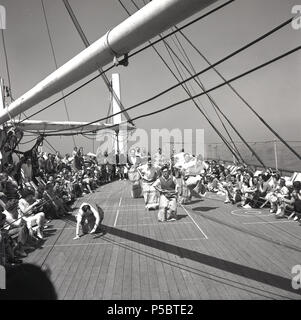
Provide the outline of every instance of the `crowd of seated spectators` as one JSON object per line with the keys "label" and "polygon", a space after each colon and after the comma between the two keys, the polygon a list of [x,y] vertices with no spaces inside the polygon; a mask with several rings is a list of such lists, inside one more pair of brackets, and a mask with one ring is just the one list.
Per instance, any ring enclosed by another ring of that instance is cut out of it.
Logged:
{"label": "crowd of seated spectators", "polygon": [[[84,155],[82,148],[78,149],[75,147],[71,155],[66,154],[63,158],[58,152],[55,154],[40,152],[34,160],[29,157],[23,157],[18,164],[6,166],[0,174],[0,245],[6,249],[0,248],[0,253],[5,252],[5,256],[0,256],[0,264],[6,263],[10,264],[19,263],[20,259],[27,256],[27,252],[35,249],[44,238],[44,232],[50,220],[63,218],[70,213],[72,204],[77,198],[89,193],[93,193],[99,186],[110,181],[115,178],[126,179],[129,171],[142,165],[141,156],[135,152],[129,158],[128,164],[117,166],[106,163],[99,165],[95,157]],[[223,162],[209,161],[203,161],[202,157],[195,157],[183,151],[178,155],[184,161],[179,167],[175,158],[165,159],[160,148],[158,153],[153,156],[154,164],[159,171],[162,163],[168,163],[173,174],[178,179],[182,181],[180,196],[189,202],[192,196],[201,192],[203,196],[207,192],[213,192],[225,197],[225,203],[230,203],[241,207],[245,209],[269,207],[277,219],[287,217],[291,219],[298,220],[301,226],[301,181],[290,182],[282,177],[279,172],[274,172],[270,169],[259,172],[246,165],[232,165],[226,166]],[[198,186],[194,189],[187,187],[189,182]],[[196,172],[189,167],[192,161]]]}
{"label": "crowd of seated spectators", "polygon": [[225,196],[225,203],[232,203],[245,209],[269,207],[271,213],[274,213],[277,219],[288,217],[290,219],[298,220],[301,226],[301,181],[295,181],[292,182],[282,177],[279,172],[276,172],[271,169],[267,169],[263,171],[257,171],[245,165],[237,166],[225,166],[222,162],[218,163],[215,161],[207,161],[206,168],[202,174],[203,182],[207,190]]}
{"label": "crowd of seated spectators", "polygon": [[[179,154],[174,154],[169,158],[165,158],[160,148],[158,153],[151,157],[155,168],[157,168],[160,176],[160,168],[163,163],[168,165],[172,173],[178,180],[180,187],[179,197],[178,201],[184,204],[191,201],[192,196],[204,196],[206,192],[216,193],[225,197],[225,202],[245,209],[269,207],[271,212],[278,219],[284,218],[293,219],[301,224],[301,181],[291,181],[291,179],[282,177],[280,173],[269,168],[262,171],[258,171],[254,168],[245,164],[237,165],[225,165],[223,161],[204,161],[202,156],[195,156],[182,150]],[[134,165],[139,167],[142,163],[136,160]],[[133,149],[133,157],[140,158],[137,154]]]}
{"label": "crowd of seated spectators", "polygon": [[[36,162],[30,157],[24,157],[16,164],[7,165],[0,174],[0,247],[0,264],[12,264],[21,263],[23,258],[27,256],[28,252],[33,250],[39,246],[44,237],[44,232],[49,222],[54,219],[61,219],[70,214],[72,205],[75,200],[85,194],[93,193],[99,186],[108,181],[106,171],[106,167],[97,163],[96,157],[84,155],[82,148],[78,149],[75,147],[71,156],[67,153],[63,158],[58,152],[54,154],[42,152],[37,155]],[[125,178],[124,172],[120,174],[121,170],[119,168],[118,173],[119,178]],[[114,172],[109,174],[114,178],[116,174],[116,168],[112,166]]]}

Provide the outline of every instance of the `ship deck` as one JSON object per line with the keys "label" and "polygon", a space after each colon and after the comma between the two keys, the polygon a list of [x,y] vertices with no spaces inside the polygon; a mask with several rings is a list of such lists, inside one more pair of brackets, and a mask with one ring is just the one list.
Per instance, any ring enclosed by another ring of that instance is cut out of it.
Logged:
{"label": "ship deck", "polygon": [[[157,222],[157,211],[145,211],[143,198],[132,199],[130,195],[131,187],[129,181],[118,181],[103,186],[94,193],[78,199],[74,205],[73,215],[64,220],[53,220],[45,232],[46,239],[41,248],[32,252],[24,261],[47,267],[51,270],[51,279],[56,289],[59,299],[133,300],[230,299],[300,299],[300,290],[292,289],[292,267],[301,263],[301,228],[296,221],[276,220],[267,209],[247,210],[224,204],[221,197],[211,194],[203,200],[195,200],[190,205],[178,207],[178,220],[174,222]],[[76,210],[83,201],[97,204],[103,208],[105,215],[103,222],[106,232],[94,235],[86,235],[77,240],[73,240],[75,233],[75,218]]]}

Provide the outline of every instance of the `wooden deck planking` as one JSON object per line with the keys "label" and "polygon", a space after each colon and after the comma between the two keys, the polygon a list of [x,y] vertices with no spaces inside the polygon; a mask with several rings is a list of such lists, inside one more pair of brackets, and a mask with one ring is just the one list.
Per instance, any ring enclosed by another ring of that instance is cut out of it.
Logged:
{"label": "wooden deck planking", "polygon": [[[263,270],[268,264],[269,266],[271,261],[266,259],[266,254],[269,252],[273,252],[273,245],[266,245],[265,248],[269,246],[270,250],[260,252],[263,254],[259,255],[258,254],[259,251],[258,248],[262,248],[262,240],[256,239],[250,239],[251,236],[247,234],[245,236],[249,242],[244,241],[240,233],[240,237],[235,236],[239,232],[233,232],[231,239],[232,241],[227,243],[228,251],[225,256],[230,257],[235,253],[237,254],[233,255],[241,259],[246,253],[246,248],[249,248],[251,244],[257,243],[257,248],[256,246],[252,248],[254,250],[249,250],[254,254],[250,258],[250,260],[246,261],[246,265],[252,265],[258,260],[255,266],[258,270]],[[221,237],[224,233],[221,231],[217,233]],[[245,244],[246,245],[245,249],[244,247],[237,248],[242,245],[241,244]],[[228,241],[224,237],[221,241]],[[271,273],[275,273],[275,268],[274,268]],[[247,276],[244,281],[248,281]],[[234,242],[235,246],[231,246]]]}
{"label": "wooden deck planking", "polygon": [[[231,241],[229,241],[229,237],[227,233],[227,229],[226,231],[220,226],[216,225],[215,228],[216,233],[214,236],[215,239],[212,239],[212,245],[210,242],[210,246],[213,248],[216,244],[217,241],[220,244],[218,248],[214,251],[219,252],[219,257],[221,258],[225,257],[230,261],[243,263],[244,261],[242,258],[243,254],[248,251],[246,251],[246,246],[250,244],[246,241],[248,237],[246,236],[244,239],[240,237],[239,236],[238,232],[234,230],[234,231],[231,232]],[[233,260],[232,256],[237,256],[234,254],[237,250],[241,250],[241,255],[238,256],[238,257],[240,261],[234,260]],[[208,227],[210,228],[209,223],[210,225],[210,220],[208,223]],[[234,274],[235,274],[237,270],[233,270]],[[227,243],[227,247],[224,246],[225,243]],[[230,273],[228,277],[232,277]],[[241,281],[241,279],[237,280]],[[234,244],[234,246],[231,245]],[[234,266],[237,267],[239,266]]]}
{"label": "wooden deck planking", "polygon": [[[133,242],[132,247],[133,252],[132,257],[132,263],[131,274],[132,272],[131,279],[131,286],[132,290],[131,295],[131,299],[136,300],[140,300],[141,298],[140,276],[140,270],[139,255],[138,253],[140,244],[136,242]],[[135,227],[137,228],[133,231],[137,233],[138,229],[138,226]]]}
{"label": "wooden deck planking", "polygon": [[[273,233],[276,226],[272,224],[267,224],[265,225],[242,225],[242,231],[246,230],[247,231],[255,232],[252,242],[256,241],[254,239],[261,241],[266,241],[266,243],[272,251],[277,254],[282,254],[281,252],[289,256],[289,251],[291,254],[291,259],[296,259],[296,263],[299,259],[300,262],[301,242],[294,234],[288,235],[292,232],[288,232],[282,228],[279,230],[277,230],[277,235]],[[290,249],[289,247],[285,247],[285,245],[290,245],[297,248],[299,247],[300,252]],[[293,226],[286,226],[291,228],[294,227],[297,234],[298,228],[297,223]],[[246,233],[245,237],[248,237],[248,233]],[[269,239],[273,239],[273,242],[269,241]],[[278,244],[274,243],[276,241],[280,242]],[[260,246],[265,249],[265,244],[264,246]],[[263,236],[262,240],[259,237]],[[268,239],[264,239],[265,236]],[[264,217],[267,218],[272,218],[270,217]],[[277,250],[274,249],[277,248]]]}
{"label": "wooden deck planking", "polygon": [[73,295],[77,287],[78,281],[80,281],[80,279],[82,275],[82,269],[83,269],[82,265],[84,257],[86,253],[89,249],[89,246],[80,246],[80,247],[77,254],[75,259],[67,273],[63,282],[59,290],[63,298],[64,299],[68,299],[71,295],[73,298]]}
{"label": "wooden deck planking", "polygon": [[108,244],[105,246],[105,250],[102,262],[99,269],[98,274],[97,280],[96,280],[94,288],[94,295],[93,299],[98,300],[104,299],[104,292],[106,281],[107,275],[113,271],[109,269],[110,261],[113,251],[114,245],[110,244]]}
{"label": "wooden deck planking", "polygon": [[[151,269],[150,278],[150,282],[152,294],[153,299],[159,300],[162,299],[166,299],[167,295],[169,298],[167,285],[163,268],[162,263],[160,259],[160,253],[158,249],[153,247],[151,247],[151,252],[150,252],[153,257],[154,258],[149,260],[153,263],[150,265]],[[156,239],[156,228],[152,227],[149,227],[149,237],[152,239]]]}
{"label": "wooden deck planking", "polygon": [[[199,299],[217,299],[221,298],[221,291],[224,289],[219,289],[208,282],[208,278],[207,274],[212,272],[212,268],[211,268],[206,265],[195,261],[195,256],[198,252],[207,253],[206,248],[206,241],[204,237],[200,242],[196,241],[190,241],[191,245],[187,247],[183,247],[180,243],[179,246],[183,248],[182,250],[182,254],[185,258],[186,263],[189,267],[191,271],[192,281],[198,284]],[[194,238],[203,237],[203,235],[193,223],[189,225],[189,237]],[[188,249],[187,251],[184,249]]]}
{"label": "wooden deck planking", "polygon": [[[242,239],[237,239],[237,234],[234,230],[231,234],[231,242],[229,242],[229,237],[226,230],[222,230],[221,226],[215,226],[216,233],[210,235],[210,250],[208,253],[222,260],[226,259],[226,260],[234,262],[239,264],[247,261],[241,260],[237,262],[237,259],[233,260],[232,257],[234,252],[236,252],[237,248],[242,245],[244,246],[247,243]],[[217,273],[220,277],[224,278],[226,283],[228,282],[229,284],[225,284],[227,297],[231,299],[235,298],[242,299],[249,299],[250,295],[242,288],[238,289],[241,286],[237,286],[236,296],[233,296],[233,287],[231,286],[236,286],[236,283],[241,283],[241,280],[239,276],[237,276],[238,270],[240,273],[239,265],[233,265],[234,269],[230,270],[228,274],[223,271],[218,271]],[[210,226],[210,220],[206,227],[212,229]],[[224,243],[227,243],[227,247],[225,247]],[[246,277],[244,280],[247,281]],[[231,245],[234,244],[234,247]],[[232,248],[229,250],[227,249]],[[241,256],[238,257],[241,258]]]}
{"label": "wooden deck planking", "polygon": [[[188,251],[188,256],[186,249],[182,255],[188,258],[187,261],[187,265],[196,271],[197,269],[197,272],[192,273],[193,281],[197,283],[199,283],[202,276],[198,275],[198,270],[203,270],[209,268],[205,265],[200,265],[200,263],[194,261],[195,257],[195,254],[199,253],[197,252],[199,251],[204,252],[205,247],[203,246],[206,242],[205,238],[203,238],[203,234],[200,231],[195,225],[194,223],[193,223],[188,226],[189,230],[189,237],[194,239],[199,238],[201,242],[195,241],[189,241],[187,242],[192,244],[188,247],[186,248],[190,251]],[[206,280],[205,278],[203,282],[204,286],[202,286],[201,293],[199,297],[203,297],[204,293],[204,291],[206,292],[210,287],[206,285]],[[218,295],[218,293],[223,289],[218,290],[214,288],[214,292],[213,294],[216,299]],[[180,241],[179,242],[179,247],[183,247]],[[198,248],[195,251],[194,248]],[[204,248],[202,249],[200,251],[200,248]]]}
{"label": "wooden deck planking", "polygon": [[97,245],[93,245],[88,258],[85,265],[77,290],[75,292],[75,296],[74,294],[73,299],[79,300],[83,300],[85,296],[86,292],[86,289],[89,283],[89,281],[91,277],[93,268],[99,252],[100,252],[104,249],[103,246],[99,247]]}
{"label": "wooden deck planking", "polygon": [[[158,288],[160,293],[161,299],[165,299],[167,300],[171,298],[172,297],[170,291],[168,283],[168,280],[166,276],[166,256],[163,250],[161,249],[157,249],[155,250],[156,258],[156,267],[158,280],[159,284]],[[156,235],[155,239],[157,239],[161,236],[158,235],[162,233],[161,232],[160,228],[154,228],[153,230],[155,235]]]}
{"label": "wooden deck planking", "polygon": [[[223,253],[221,249],[222,244],[217,244],[214,240],[210,240],[210,248],[205,244],[202,249],[201,254],[205,254],[207,256],[212,257],[210,256],[216,257],[215,263],[214,267],[206,264],[207,257],[202,259],[206,262],[202,264],[201,269],[209,278],[213,278],[220,280],[215,282],[215,288],[214,299],[231,299],[233,296],[229,292],[229,288],[222,279],[225,275],[225,271],[226,267],[223,257]],[[210,288],[210,281],[208,286],[206,286]],[[208,282],[208,278],[204,281]],[[237,295],[236,298],[240,298]],[[195,251],[198,252],[198,250]]]}
{"label": "wooden deck planking", "polygon": [[[150,285],[148,277],[149,277],[147,267],[147,259],[145,255],[140,253],[139,258],[140,280],[141,300],[150,300],[151,296]],[[143,238],[143,242],[139,242],[139,251],[143,252],[144,251],[145,251],[146,244],[146,240],[147,239]],[[141,231],[140,229],[139,234]]]}
{"label": "wooden deck planking", "polygon": [[86,271],[88,267],[89,269],[89,263],[91,255],[91,251],[93,251],[94,246],[88,245],[90,246],[85,246],[85,250],[82,250],[82,255],[79,260],[78,267],[74,273],[73,277],[66,293],[64,297],[65,300],[77,299],[77,294],[80,294],[82,289],[81,285],[82,285],[83,280],[87,280]]}
{"label": "wooden deck planking", "polygon": [[117,253],[117,257],[115,271],[114,282],[111,299],[116,300],[120,300],[122,296],[123,283],[124,277],[124,273],[126,272],[125,267],[125,263],[126,249],[122,247],[124,246],[122,245],[118,245],[117,243],[116,248],[118,249]]}
{"label": "wooden deck planking", "polygon": [[96,245],[95,246],[96,256],[91,269],[90,274],[89,280],[87,282],[86,288],[84,294],[84,299],[93,299],[94,295],[95,288],[97,280],[98,279],[102,264],[103,263],[105,254],[108,249],[109,245],[105,245],[100,248]]}
{"label": "wooden deck planking", "polygon": [[[149,245],[149,249],[148,252],[149,254],[147,258],[148,276],[149,285],[150,287],[151,299],[158,300],[161,298],[160,291],[158,290],[159,286],[158,275],[157,277],[156,269],[156,265],[157,261],[154,259],[156,255],[156,250],[153,246]],[[147,244],[151,244],[151,240],[149,239],[153,239],[153,226],[149,225],[146,229],[147,229],[147,231],[144,235],[148,238],[147,243]]]}
{"label": "wooden deck planking", "polygon": [[[236,297],[237,298],[248,298],[250,297],[241,291],[243,290],[238,290],[233,296],[233,287],[230,287],[236,283],[240,283],[242,279],[237,275],[242,270],[239,270],[239,265],[236,265],[238,261],[232,258],[234,250],[233,247],[229,252],[224,244],[228,242],[229,247],[233,242],[236,246],[239,246],[241,242],[237,242],[233,240],[234,232],[231,233],[231,242],[229,242],[229,237],[225,232],[226,238],[220,238],[221,233],[226,230],[219,230],[219,226],[216,226],[215,233],[210,235],[210,250],[206,252],[208,252],[209,256],[213,256],[219,259],[218,262],[221,262],[221,266],[217,265],[218,271],[215,271],[216,275],[220,277],[221,280],[230,283],[230,284],[226,284],[227,290],[227,296],[232,299]],[[227,262],[228,261],[236,263],[231,268],[235,268],[227,272],[223,271],[228,269],[223,261]],[[207,228],[212,229],[208,223]],[[231,284],[231,280],[235,282]]]}
{"label": "wooden deck planking", "polygon": [[175,299],[179,299],[181,298],[180,293],[177,286],[175,277],[174,276],[174,270],[172,266],[173,260],[174,262],[174,258],[173,254],[169,253],[170,251],[165,248],[169,245],[166,240],[168,240],[168,236],[166,231],[169,226],[166,225],[169,223],[159,223],[163,225],[163,228],[159,228],[159,234],[161,234],[161,238],[160,240],[162,243],[162,248],[159,248],[163,251],[167,252],[163,254],[163,257],[169,261],[169,263],[164,262],[163,266],[165,274],[167,285],[169,291],[169,295]]}
{"label": "wooden deck planking", "polygon": [[[247,272],[240,268],[240,264],[241,266],[248,265],[248,260],[243,258],[243,255],[239,255],[239,259],[233,259],[232,256],[247,243],[241,239],[236,239],[240,242],[235,241],[235,236],[233,233],[232,236],[231,243],[229,243],[227,248],[223,245],[227,239],[227,235],[225,234],[222,236],[220,233],[219,241],[213,241],[212,246],[218,246],[216,250],[219,254],[218,257],[235,263],[232,268],[228,273],[223,272],[219,272],[220,276],[224,278],[227,284],[228,290],[228,295],[230,299],[247,299],[256,298],[256,295],[254,297],[254,293],[256,294],[256,289],[251,296],[248,288],[250,281],[247,277]],[[236,288],[236,292],[233,297],[233,289]],[[261,284],[256,283],[256,286],[261,286]]]}
{"label": "wooden deck planking", "polygon": [[[59,285],[63,282],[65,274],[67,274],[68,270],[68,267],[70,267],[72,263],[74,255],[76,254],[78,248],[74,247],[55,247],[49,256],[45,263],[50,266],[51,266],[52,275],[51,279],[57,289]],[[65,234],[68,235],[67,231]],[[65,240],[64,238],[63,241]]]}
{"label": "wooden deck planking", "polygon": [[117,245],[112,246],[112,253],[109,262],[108,267],[108,271],[104,280],[103,290],[103,294],[102,298],[106,300],[108,300],[112,299],[113,290],[114,286],[115,280],[118,276],[116,272],[117,262],[119,249]]}
{"label": "wooden deck planking", "polygon": [[[171,225],[168,229],[169,233],[169,237],[174,239],[174,241],[172,241],[172,244],[176,249],[174,256],[174,266],[173,268],[174,272],[174,276],[178,290],[180,294],[181,299],[188,299],[186,298],[190,296],[190,293],[191,289],[187,287],[190,285],[185,281],[185,276],[184,278],[185,272],[182,268],[182,254],[180,249],[177,245],[178,238],[179,239],[181,239],[181,233],[177,232],[177,231],[174,226]],[[187,228],[186,224],[183,228]]]}
{"label": "wooden deck planking", "polygon": [[[182,300],[189,296],[189,290],[186,282],[183,275],[182,268],[182,253],[178,245],[178,241],[183,237],[181,233],[182,232],[177,232],[176,227],[175,229],[176,224],[173,226],[171,222],[171,227],[170,225],[168,232],[169,230],[170,237],[174,239],[175,240],[170,243],[175,247],[174,262],[175,266],[174,267],[174,275],[178,289],[179,292]],[[184,231],[187,227],[187,224],[183,225],[182,229],[183,227]]]}
{"label": "wooden deck planking", "polygon": [[55,280],[54,279],[54,284],[59,296],[59,299],[63,299],[64,295],[64,290],[60,290],[64,285],[66,281],[66,277],[71,276],[70,274],[72,266],[76,266],[78,261],[77,262],[76,258],[79,253],[78,248],[74,246],[74,247],[65,248],[66,251],[70,250],[70,254],[71,255],[67,256],[64,267],[57,273],[57,276]]}
{"label": "wooden deck planking", "polygon": [[[157,218],[157,211],[145,211],[143,199],[131,199],[127,182],[123,181],[106,185],[97,192],[79,199],[74,206],[78,208],[83,201],[98,203],[104,209],[105,215],[103,223],[113,229],[104,235],[86,236],[76,241],[72,240],[75,233],[75,222],[69,222],[63,230],[64,222],[59,220],[51,222],[51,227],[43,248],[30,254],[26,261],[39,264],[43,262],[51,268],[53,281],[60,299],[142,299],[275,299],[286,298],[300,299],[300,295],[289,290],[275,286],[273,275],[290,279],[290,268],[295,264],[300,264],[301,257],[298,251],[289,248],[289,246],[301,247],[298,224],[244,224],[245,222],[274,221],[274,217],[250,217],[236,216],[230,213],[238,208],[225,205],[220,201],[207,199],[186,207],[195,221],[208,236],[208,241],[187,215],[174,223],[158,223]],[[259,282],[248,276],[248,267],[264,272],[261,276],[266,278]],[[113,227],[118,209],[119,213],[116,228]],[[184,210],[179,207],[179,214],[185,216]],[[118,202],[122,196],[121,207]],[[275,244],[269,238],[280,243]],[[199,211],[192,210],[199,207]],[[58,228],[55,233],[50,232]]]}
{"label": "wooden deck planking", "polygon": [[130,300],[132,297],[132,255],[133,255],[132,251],[128,246],[125,251],[124,268],[123,279],[123,283],[121,297],[122,300]]}
{"label": "wooden deck planking", "polygon": [[[185,257],[182,246],[179,246],[179,252],[180,260],[178,257],[179,263],[181,266],[181,271],[184,279],[187,284],[187,288],[189,292],[188,296],[192,299],[199,299],[202,295],[204,298],[204,284],[202,283],[202,279],[199,279],[199,286],[196,285],[196,283],[193,278],[193,270],[190,268],[189,263]],[[186,231],[183,236],[187,239],[193,235],[191,228],[193,227],[192,224],[188,226],[183,230],[187,230],[188,234],[186,236]],[[188,240],[184,243],[186,244],[185,248],[191,248],[195,242],[195,240]],[[180,228],[181,224],[175,226],[175,230],[176,229],[178,233],[182,233],[182,228]],[[176,243],[176,245],[178,245],[180,241],[179,239]],[[205,297],[205,299],[209,298],[209,296]],[[202,240],[197,240],[200,241]]]}
{"label": "wooden deck planking", "polygon": [[[63,299],[69,288],[69,287],[72,283],[72,279],[73,279],[75,274],[78,269],[81,258],[87,247],[88,246],[79,246],[78,243],[71,243],[70,242],[71,246],[67,246],[61,247],[64,251],[68,251],[68,250],[72,251],[71,255],[67,258],[66,263],[66,267],[58,276],[55,283],[56,285],[61,298]],[[81,243],[85,243],[84,242],[81,238]],[[74,237],[74,234],[71,236]]]}
{"label": "wooden deck planking", "polygon": [[[191,299],[197,299],[201,296],[200,292],[195,284],[189,265],[189,261],[186,260],[183,251],[181,244],[181,238],[178,238],[175,243],[178,247],[179,255],[177,258],[182,275],[183,279],[186,283],[189,297],[194,297]],[[179,225],[175,225],[174,231],[177,231],[176,236],[180,234],[185,233],[183,235],[184,239],[198,239],[199,234],[197,234],[193,224],[185,225],[185,228],[182,228],[180,223]],[[185,243],[187,248],[190,248],[196,243],[195,240],[187,240]],[[201,291],[203,292],[204,287],[202,283],[200,283]],[[197,241],[201,241],[204,239],[199,239]]]}
{"label": "wooden deck planking", "polygon": [[111,258],[113,254],[113,250],[115,246],[111,244],[106,246],[106,250],[103,261],[100,268],[99,273],[95,287],[94,296],[93,300],[94,299],[99,300],[108,298],[106,297],[112,292],[108,292],[106,296],[105,297],[106,281],[109,275],[116,271],[110,269],[110,264]]}

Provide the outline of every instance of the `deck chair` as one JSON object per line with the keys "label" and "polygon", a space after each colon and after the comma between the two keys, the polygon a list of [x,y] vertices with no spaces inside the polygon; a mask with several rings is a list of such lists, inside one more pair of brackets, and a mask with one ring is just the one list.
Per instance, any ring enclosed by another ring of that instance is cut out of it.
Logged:
{"label": "deck chair", "polygon": [[24,183],[25,188],[35,189],[33,190],[37,191],[38,189],[38,188],[36,184],[32,181]]}
{"label": "deck chair", "polygon": [[258,170],[254,173],[254,177],[258,177],[259,175],[263,173],[263,171]]}
{"label": "deck chair", "polygon": [[284,176],[282,177],[280,177],[284,179],[286,183],[291,183],[291,181],[292,177]]}
{"label": "deck chair", "polygon": [[296,181],[297,181],[301,182],[301,173],[297,172],[294,172],[293,176],[292,177],[292,183]]}
{"label": "deck chair", "polygon": [[294,184],[292,183],[296,181],[301,181],[301,173],[296,172],[295,171],[291,177],[286,176],[282,177],[285,179],[286,185],[286,186],[290,187]]}
{"label": "deck chair", "polygon": [[265,200],[264,202],[260,207],[260,209],[264,208],[269,201],[270,200],[266,200],[265,198],[260,198],[258,199]]}
{"label": "deck chair", "polygon": [[[264,201],[262,205],[260,207],[261,209],[264,208],[269,201],[270,200],[268,200],[265,198],[259,198],[259,199]],[[273,177],[271,176],[267,182],[272,188],[273,185]]]}
{"label": "deck chair", "polygon": [[46,185],[46,184],[42,178],[40,177],[36,177],[36,181],[37,180],[39,185],[45,187]]}
{"label": "deck chair", "polygon": [[235,166],[233,166],[230,172],[231,176],[232,175],[236,174],[236,172],[239,167]]}

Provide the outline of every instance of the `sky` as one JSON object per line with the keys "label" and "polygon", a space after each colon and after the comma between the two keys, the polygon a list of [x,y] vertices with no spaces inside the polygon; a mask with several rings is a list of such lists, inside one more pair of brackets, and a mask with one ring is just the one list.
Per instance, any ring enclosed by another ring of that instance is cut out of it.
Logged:
{"label": "sky", "polygon": [[[301,0],[236,0],[231,4],[185,29],[184,33],[205,56],[213,63],[270,30],[293,16],[291,8]],[[41,5],[41,0],[0,0],[7,12],[7,28],[4,32],[7,49],[13,96],[15,100],[55,70],[55,66]],[[301,93],[300,87],[301,73],[301,54],[300,51],[233,83],[234,87],[275,130],[287,141],[301,141],[300,111]],[[130,59],[128,67],[116,67],[112,71],[120,74],[121,82],[121,100],[126,108],[147,98],[176,83],[175,79],[164,66],[151,47],[150,48]],[[218,69],[227,80],[298,46],[301,38],[301,30],[295,30],[289,25],[270,37],[219,66]],[[117,0],[69,0],[72,7],[89,41],[93,42],[101,37],[109,30],[127,18],[127,14]],[[84,49],[83,44],[72,23],[61,0],[44,0],[56,57],[59,67]],[[170,110],[135,122],[137,128],[142,128],[147,130],[164,128],[197,129],[205,129],[205,144],[221,141],[205,119],[190,101]],[[226,86],[211,93],[214,99],[247,141],[258,141],[273,140],[274,137]],[[66,99],[67,107],[72,121],[92,121],[107,115],[109,104],[109,92],[102,79],[100,78]],[[182,89],[178,88],[171,93],[128,113],[132,117],[158,109],[188,97]],[[58,121],[68,119],[62,102],[34,117],[33,119]],[[73,150],[73,142],[70,137],[48,138],[54,148],[64,154]],[[179,37],[196,70],[199,71],[208,66],[183,38]],[[211,70],[200,77],[206,89],[221,83],[220,78]],[[207,98],[202,96],[200,103],[217,127],[222,130],[215,114]],[[92,141],[81,137],[75,137],[76,145],[84,147],[86,152],[92,151]],[[7,81],[2,42],[0,42],[0,75]],[[58,98],[59,94],[26,111],[30,114]],[[162,44],[156,46],[168,63],[172,63]],[[218,1],[193,17],[197,17],[226,1]],[[135,9],[129,0],[122,0],[132,13]],[[64,91],[68,92],[83,82],[82,81]],[[143,0],[135,0],[139,6],[143,5]],[[194,92],[199,93],[200,89],[193,85]],[[230,129],[234,141],[239,140]],[[169,43],[173,46],[173,40],[169,38]],[[97,147],[97,141],[94,145],[94,152]]]}

